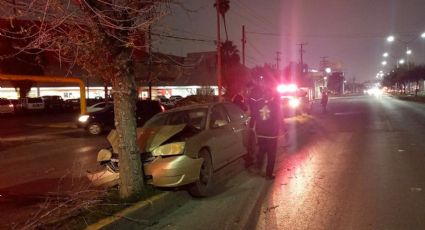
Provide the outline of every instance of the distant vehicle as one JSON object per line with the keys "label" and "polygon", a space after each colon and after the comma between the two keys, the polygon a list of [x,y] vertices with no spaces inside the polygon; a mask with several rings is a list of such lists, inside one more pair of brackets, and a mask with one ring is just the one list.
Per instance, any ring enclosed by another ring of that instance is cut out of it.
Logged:
{"label": "distant vehicle", "polygon": [[289,116],[294,115],[305,112],[309,112],[311,104],[308,93],[307,89],[300,88],[295,84],[279,84],[276,88],[277,92],[281,99],[282,103],[282,108],[285,116]]}
{"label": "distant vehicle", "polygon": [[6,98],[0,98],[0,114],[11,114],[15,112],[14,105],[11,100],[10,100]]}
{"label": "distant vehicle", "polygon": [[[212,181],[214,172],[246,154],[248,149],[246,140],[249,131],[248,124],[248,118],[242,110],[232,103],[218,103],[200,104],[180,107],[154,116],[138,131],[138,141],[145,174],[145,178],[148,183],[158,187],[173,187],[188,186],[190,194],[194,196],[201,197],[209,195],[212,188]],[[111,178],[115,179],[119,177],[119,160],[116,152],[117,146],[116,137],[116,132],[112,131],[107,137],[113,147],[109,149],[103,149],[99,151],[97,160],[107,168],[99,173],[103,173],[108,176],[112,174]],[[95,183],[95,173],[87,176]]]}
{"label": "distant vehicle", "polygon": [[170,98],[170,102],[171,101],[175,102],[176,101],[183,99],[183,97],[179,95],[172,95],[174,96],[170,96],[169,100]]}
{"label": "distant vehicle", "polygon": [[88,107],[87,108],[87,112],[89,113],[99,111],[104,109],[109,106],[113,106],[113,103],[111,102],[99,102],[101,103],[97,103]]}
{"label": "distant vehicle", "polygon": [[64,109],[69,110],[79,110],[80,108],[80,99],[78,98],[76,99],[69,99],[64,101]]}
{"label": "distant vehicle", "polygon": [[[81,115],[78,120],[78,127],[83,128],[91,135],[98,135],[102,134],[105,130],[109,130],[115,127],[114,114],[114,110],[113,106],[108,106],[101,110],[84,115]],[[163,107],[161,105],[158,101],[142,100],[138,100],[136,103],[137,108],[136,111],[137,126],[140,127],[148,120],[153,116],[158,113],[163,111]]]}
{"label": "distant vehicle", "polygon": [[42,96],[42,98],[45,104],[45,108],[49,110],[58,109],[60,110],[64,108],[64,101],[62,97],[61,96],[51,95],[45,95],[47,96]]}
{"label": "distant vehicle", "polygon": [[45,108],[45,104],[42,98],[40,97],[31,98],[25,97],[26,98],[22,98],[18,99],[17,106],[16,104],[16,109],[20,111],[39,111],[44,109]]}
{"label": "distant vehicle", "polygon": [[157,98],[158,100],[161,104],[162,105],[167,109],[171,109],[175,107],[175,105],[174,101],[173,101],[169,99],[164,96],[158,96]]}

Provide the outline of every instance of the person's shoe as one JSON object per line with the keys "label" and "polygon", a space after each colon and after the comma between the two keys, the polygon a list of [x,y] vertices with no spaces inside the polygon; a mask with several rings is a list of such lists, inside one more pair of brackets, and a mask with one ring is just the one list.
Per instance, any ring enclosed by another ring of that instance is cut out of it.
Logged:
{"label": "person's shoe", "polygon": [[266,180],[274,180],[275,179],[275,175],[266,175],[265,179],[266,177]]}

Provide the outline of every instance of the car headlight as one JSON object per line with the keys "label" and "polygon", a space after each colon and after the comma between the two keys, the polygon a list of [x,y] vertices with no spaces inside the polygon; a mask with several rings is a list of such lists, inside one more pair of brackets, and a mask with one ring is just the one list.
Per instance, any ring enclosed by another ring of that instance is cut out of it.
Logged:
{"label": "car headlight", "polygon": [[291,98],[289,101],[289,106],[292,108],[297,108],[300,104],[300,100],[297,98]]}
{"label": "car headlight", "polygon": [[79,120],[79,122],[85,123],[85,121],[86,123],[89,117],[89,115],[81,115],[78,120]]}
{"label": "car headlight", "polygon": [[178,155],[183,154],[185,146],[185,142],[173,142],[175,143],[166,144],[159,147],[158,147],[152,151],[152,155],[155,156],[167,156]]}
{"label": "car headlight", "polygon": [[107,161],[112,159],[112,152],[110,150],[106,149],[101,149],[98,153],[97,160],[98,162]]}

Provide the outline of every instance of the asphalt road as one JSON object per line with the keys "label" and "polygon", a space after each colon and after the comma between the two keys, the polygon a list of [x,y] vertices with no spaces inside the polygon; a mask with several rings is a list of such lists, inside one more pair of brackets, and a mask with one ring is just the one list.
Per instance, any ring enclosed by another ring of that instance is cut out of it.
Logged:
{"label": "asphalt road", "polygon": [[[289,124],[292,138],[288,147],[280,143],[276,169],[277,178],[273,181],[267,181],[261,176],[245,170],[240,160],[217,172],[214,196],[202,199],[190,199],[178,207],[161,214],[148,229],[425,229],[425,150],[425,105],[396,100],[392,98],[352,97],[330,99],[329,113],[323,115],[317,105],[313,109],[314,122],[302,131]],[[43,116],[3,121],[0,133],[0,226],[13,226],[17,212],[24,218],[38,209],[47,195],[56,194],[84,186],[78,178],[84,177],[85,171],[96,166],[96,151],[107,144],[104,137],[89,137],[79,130],[51,128],[30,125],[66,121],[59,116]]]}
{"label": "asphalt road", "polygon": [[86,134],[83,130],[68,128],[52,128],[47,125],[69,123],[75,119],[75,114],[57,113],[59,114],[38,114],[31,116],[4,116],[0,118],[0,229],[11,228],[20,224],[39,209],[50,197],[63,195],[89,188],[85,176],[87,170],[94,170],[98,165],[96,161],[98,149],[108,146],[105,136],[93,137]]}
{"label": "asphalt road", "polygon": [[285,148],[281,146],[275,170],[277,177],[274,181],[267,181],[262,177],[243,170],[216,186],[219,192],[212,197],[201,199],[191,199],[179,207],[162,214],[149,229],[377,229],[425,229],[425,105],[402,101],[387,97],[379,98],[361,96],[357,97],[334,98],[330,100],[328,113],[323,115],[317,105],[314,109],[315,120],[313,126],[301,135],[299,130],[292,130],[296,135],[290,146]]}

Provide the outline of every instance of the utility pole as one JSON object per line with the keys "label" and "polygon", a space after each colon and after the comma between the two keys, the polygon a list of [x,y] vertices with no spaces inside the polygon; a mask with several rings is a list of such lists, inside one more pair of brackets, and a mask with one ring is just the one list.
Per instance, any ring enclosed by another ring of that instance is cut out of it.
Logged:
{"label": "utility pole", "polygon": [[216,0],[216,7],[217,27],[217,64],[216,71],[218,83],[218,95],[219,101],[223,101],[222,94],[222,75],[221,70],[222,72],[221,59],[222,59],[221,54],[221,48],[220,29],[220,0]]}
{"label": "utility pole", "polygon": [[308,44],[306,43],[299,43],[301,44],[296,44],[300,46],[300,68],[301,66],[300,71],[300,76],[302,77],[304,74],[304,68],[303,55],[305,51],[304,50],[304,46]]}
{"label": "utility pole", "polygon": [[276,53],[276,69],[279,70],[280,66],[279,68],[279,64],[281,60],[280,56],[282,54],[280,53],[282,52],[278,51]]}
{"label": "utility pole", "polygon": [[151,77],[152,73],[152,46],[151,29],[151,25],[149,25],[148,30],[148,51],[149,55],[148,60],[148,99],[151,100],[152,100],[152,81]]}
{"label": "utility pole", "polygon": [[243,25],[242,28],[242,63],[245,67],[245,48],[246,40],[245,25]]}

